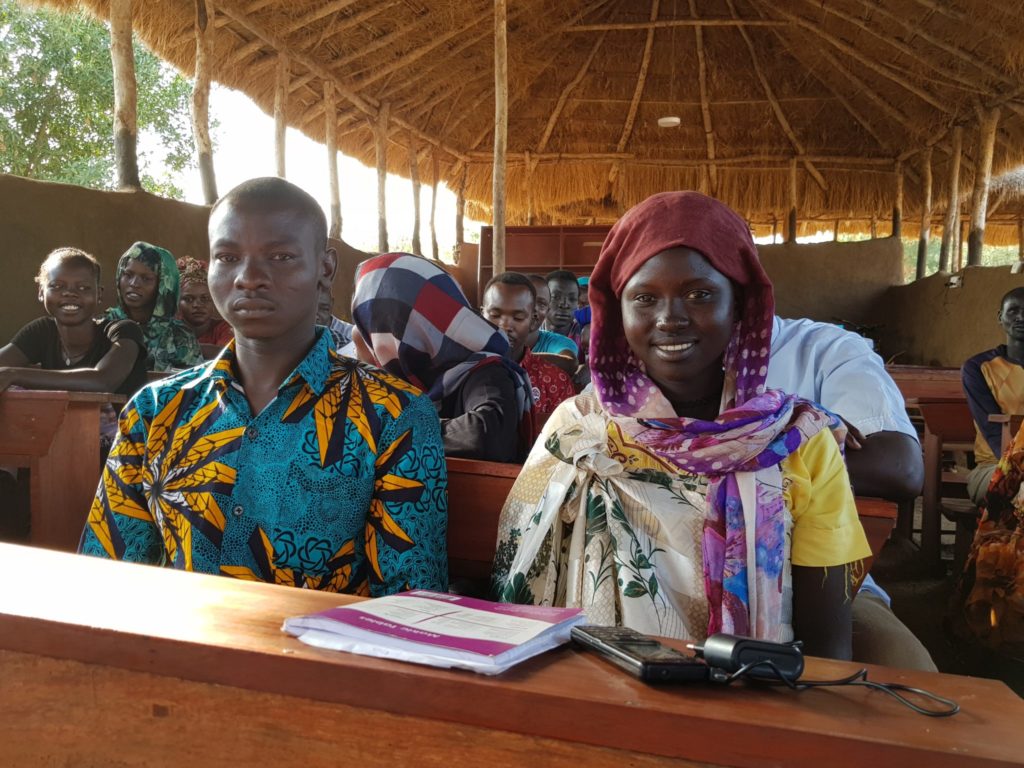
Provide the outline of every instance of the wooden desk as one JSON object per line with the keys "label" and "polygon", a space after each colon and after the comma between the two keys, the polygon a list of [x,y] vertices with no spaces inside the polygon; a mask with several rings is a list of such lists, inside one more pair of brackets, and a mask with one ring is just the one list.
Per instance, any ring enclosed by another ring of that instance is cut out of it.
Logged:
{"label": "wooden desk", "polygon": [[906,400],[913,398],[946,397],[962,397],[963,393],[959,368],[938,368],[925,366],[887,365],[886,370],[897,385]]}
{"label": "wooden desk", "polygon": [[0,394],[0,464],[29,468],[31,476],[31,542],[38,546],[72,551],[76,549],[100,477],[99,424],[101,405],[110,402],[124,402],[124,397],[107,393],[13,390]]}
{"label": "wooden desk", "polygon": [[[911,713],[883,694],[863,689],[812,690],[797,694],[777,688],[691,686],[657,688],[640,684],[589,653],[566,646],[493,678],[309,648],[279,631],[285,616],[325,609],[355,598],[107,561],[31,548],[0,544],[0,560],[8,574],[32,574],[0,592],[0,738],[8,764],[147,765],[171,762],[183,765],[463,765],[623,766],[714,764],[736,766],[787,765],[871,768],[1021,765],[1024,760],[1024,703],[1001,683],[982,679],[872,668],[871,678],[927,688],[960,701],[963,712],[942,722]],[[817,679],[843,676],[856,665],[809,658],[806,675]]]}
{"label": "wooden desk", "polygon": [[959,443],[972,448],[976,434],[974,422],[967,404],[966,397],[962,392],[956,397],[923,397],[907,399],[907,405],[918,409],[924,418],[925,430],[923,441],[925,475],[924,479],[922,505],[922,555],[928,563],[938,564],[940,560],[942,471],[941,465],[943,446],[952,443]]}

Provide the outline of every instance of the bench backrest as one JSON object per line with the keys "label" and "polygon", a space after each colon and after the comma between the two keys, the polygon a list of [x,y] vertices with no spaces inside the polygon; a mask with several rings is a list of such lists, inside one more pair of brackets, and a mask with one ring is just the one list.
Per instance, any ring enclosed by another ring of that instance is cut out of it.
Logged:
{"label": "bench backrest", "polygon": [[[502,507],[520,470],[518,465],[450,458],[447,460],[449,505],[448,536],[449,578],[485,579],[489,577],[495,552],[499,518]],[[873,554],[876,557],[896,522],[897,504],[881,499],[858,497],[855,502]]]}

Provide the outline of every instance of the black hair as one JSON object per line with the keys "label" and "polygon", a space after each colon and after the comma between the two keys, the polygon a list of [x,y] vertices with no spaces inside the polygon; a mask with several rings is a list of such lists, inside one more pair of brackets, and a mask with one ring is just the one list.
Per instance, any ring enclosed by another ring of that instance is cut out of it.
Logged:
{"label": "black hair", "polygon": [[560,269],[549,272],[546,277],[546,281],[550,282],[554,280],[558,280],[569,281],[578,286],[577,278],[576,274],[568,270]]}
{"label": "black hair", "polygon": [[1008,300],[1012,297],[1024,297],[1024,286],[1018,286],[1008,291],[1002,298],[999,305],[1000,309],[1000,314],[1007,300]]}
{"label": "black hair", "polygon": [[499,284],[522,287],[528,290],[534,303],[536,302],[537,294],[535,286],[528,276],[514,271],[507,271],[492,277],[485,286],[483,294],[486,294],[487,290],[494,285]]}
{"label": "black hair", "polygon": [[50,271],[58,266],[66,264],[91,268],[98,286],[101,281],[101,266],[94,256],[80,249],[71,247],[62,247],[51,251],[43,261],[35,278],[36,285],[44,288],[48,280]]}
{"label": "black hair", "polygon": [[224,204],[233,205],[251,203],[260,206],[273,206],[281,208],[291,208],[314,222],[317,253],[327,249],[327,220],[322,208],[310,194],[296,185],[279,177],[259,177],[242,182],[216,201],[211,209],[211,215]]}

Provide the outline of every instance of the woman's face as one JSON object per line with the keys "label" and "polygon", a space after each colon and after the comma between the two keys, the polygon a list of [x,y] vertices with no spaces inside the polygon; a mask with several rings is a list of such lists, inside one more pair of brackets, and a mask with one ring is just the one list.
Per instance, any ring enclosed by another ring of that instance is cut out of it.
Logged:
{"label": "woman's face", "polygon": [[155,305],[157,294],[157,274],[138,259],[131,259],[121,274],[118,287],[123,305],[127,308],[134,309],[150,309]]}
{"label": "woman's face", "polygon": [[182,318],[191,328],[196,329],[204,328],[218,318],[206,283],[192,280],[182,284],[179,301],[179,310]]}
{"label": "woman's face", "polygon": [[648,375],[672,403],[708,397],[720,386],[722,358],[731,337],[735,317],[733,288],[729,279],[713,268],[704,256],[690,248],[678,247],[661,252],[647,261],[626,283],[621,296],[621,306],[624,335],[635,356],[644,364]]}

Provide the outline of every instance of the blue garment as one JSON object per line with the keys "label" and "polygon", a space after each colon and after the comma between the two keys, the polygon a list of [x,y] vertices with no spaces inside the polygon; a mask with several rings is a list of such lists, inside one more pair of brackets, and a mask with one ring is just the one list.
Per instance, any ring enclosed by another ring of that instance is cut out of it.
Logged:
{"label": "blue garment", "polygon": [[315,589],[377,596],[412,588],[447,590],[446,526],[447,520],[446,468],[438,418],[432,402],[411,385],[380,370],[339,355],[330,347],[330,334],[319,327],[315,344],[260,414],[253,415],[234,368],[234,340],[214,361],[145,387],[125,406],[79,548],[86,554]]}
{"label": "blue garment", "polygon": [[573,356],[578,358],[579,351],[578,346],[575,342],[566,336],[547,330],[541,329],[536,344],[530,349],[534,353],[560,354],[567,351],[572,353]]}

